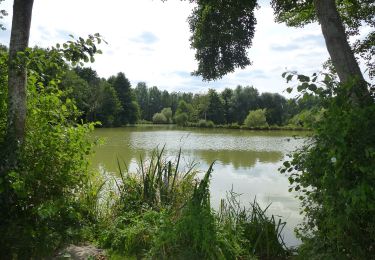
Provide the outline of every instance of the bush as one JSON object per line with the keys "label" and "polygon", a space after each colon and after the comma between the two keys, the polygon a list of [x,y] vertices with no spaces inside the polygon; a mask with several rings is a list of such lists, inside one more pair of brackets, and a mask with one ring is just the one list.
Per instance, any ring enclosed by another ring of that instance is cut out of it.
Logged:
{"label": "bush", "polygon": [[212,169],[212,164],[201,181],[197,180],[195,168],[188,168],[185,173],[179,171],[181,152],[175,160],[165,160],[162,151],[153,154],[149,162],[140,161],[138,174],[131,174],[120,169],[120,178],[113,187],[118,188],[110,194],[118,194],[112,202],[107,203],[112,210],[101,227],[99,234],[99,241],[102,246],[111,250],[118,255],[123,255],[123,258],[130,257],[157,259],[252,259],[254,255],[270,259],[283,259],[289,254],[280,238],[280,233],[284,224],[276,221],[273,217],[268,218],[255,202],[250,210],[240,208],[232,193],[227,203],[223,202],[220,213],[216,213],[211,209],[210,202],[209,182]]}
{"label": "bush", "polygon": [[249,128],[264,127],[268,127],[268,124],[266,120],[266,110],[264,109],[257,109],[259,110],[250,111],[244,122],[245,126]]}
{"label": "bush", "polygon": [[178,126],[186,126],[188,122],[188,116],[187,114],[183,112],[184,113],[176,113],[175,117],[175,121]]}
{"label": "bush", "polygon": [[216,125],[210,120],[204,120],[202,119],[198,121],[198,127],[208,128],[212,128]]}
{"label": "bush", "polygon": [[[48,255],[61,245],[80,237],[80,231],[90,222],[89,207],[82,199],[85,195],[90,176],[88,169],[87,157],[91,152],[94,142],[87,136],[94,128],[94,124],[76,124],[77,119],[80,114],[73,101],[66,96],[56,85],[67,68],[66,60],[69,60],[69,54],[82,58],[86,56],[85,51],[91,51],[90,56],[97,51],[90,50],[99,36],[94,36],[83,44],[72,43],[63,50],[56,48],[51,50],[29,49],[20,54],[28,63],[27,102],[27,113],[25,139],[18,151],[16,167],[7,164],[7,151],[14,148],[7,145],[6,141],[1,143],[0,156],[1,160],[0,187],[0,259],[41,259]],[[2,80],[0,86],[0,93],[7,87]],[[4,135],[4,131],[0,131],[0,135]],[[1,136],[0,141],[5,137]],[[1,122],[5,121],[2,117]]]}
{"label": "bush", "polygon": [[324,112],[324,110],[317,111],[313,110],[304,110],[298,114],[294,116],[289,120],[289,124],[293,125],[293,126],[310,128],[314,126],[321,118]]}
{"label": "bush", "polygon": [[375,103],[354,105],[350,99],[351,85],[340,85],[327,75],[323,83],[327,88],[315,87],[315,93],[323,99],[325,108],[324,115],[314,126],[314,136],[304,147],[294,153],[291,161],[285,161],[281,172],[288,172],[291,189],[299,193],[303,212],[305,213],[305,221],[298,231],[298,235],[302,238],[303,244],[300,249],[301,258],[338,259],[367,259],[375,255],[375,195],[373,187],[375,187],[375,148],[375,116]]}
{"label": "bush", "polygon": [[173,115],[171,108],[169,107],[167,108],[163,108],[161,112],[166,118],[167,119],[167,123],[172,123],[172,113]]}
{"label": "bush", "polygon": [[[2,190],[0,194],[1,206],[0,214],[2,221],[0,225],[0,251],[3,256],[15,254],[20,258],[34,256],[40,257],[49,253],[67,240],[77,237],[78,232],[85,220],[82,215],[81,206],[78,199],[81,192],[85,191],[85,184],[89,175],[86,159],[91,150],[92,144],[88,137],[88,133],[94,129],[93,125],[79,125],[70,120],[78,114],[73,103],[70,99],[63,100],[61,92],[42,88],[39,84],[39,91],[36,91],[34,78],[30,76],[29,80],[28,111],[28,117],[27,122],[28,128],[33,130],[26,133],[25,141],[20,156],[20,161],[18,168],[7,174],[2,183]],[[9,196],[14,199],[8,201]]]}
{"label": "bush", "polygon": [[168,121],[164,114],[162,113],[155,113],[152,118],[153,123],[156,124],[164,124],[168,123]]}

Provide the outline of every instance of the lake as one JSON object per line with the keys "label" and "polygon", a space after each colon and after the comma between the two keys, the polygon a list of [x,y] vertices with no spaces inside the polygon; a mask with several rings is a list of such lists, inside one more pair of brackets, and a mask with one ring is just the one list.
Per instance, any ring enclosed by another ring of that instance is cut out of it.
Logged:
{"label": "lake", "polygon": [[303,144],[305,133],[292,131],[261,131],[218,129],[179,128],[175,126],[157,126],[152,125],[131,127],[95,129],[94,136],[104,139],[104,144],[98,147],[92,161],[94,167],[102,171],[114,173],[118,172],[117,159],[122,163],[126,163],[131,171],[135,171],[140,157],[147,158],[156,147],[161,148],[165,146],[167,156],[176,156],[182,147],[182,165],[190,165],[197,162],[196,168],[205,173],[211,163],[215,161],[211,182],[211,198],[213,207],[217,208],[221,198],[225,198],[227,191],[231,190],[242,195],[241,200],[242,204],[246,205],[256,199],[263,209],[271,203],[268,213],[279,216],[288,223],[283,233],[285,242],[290,246],[294,246],[300,243],[296,238],[293,232],[294,227],[301,222],[302,218],[299,213],[299,203],[292,193],[288,193],[289,184],[286,176],[279,173],[278,170],[287,154]]}

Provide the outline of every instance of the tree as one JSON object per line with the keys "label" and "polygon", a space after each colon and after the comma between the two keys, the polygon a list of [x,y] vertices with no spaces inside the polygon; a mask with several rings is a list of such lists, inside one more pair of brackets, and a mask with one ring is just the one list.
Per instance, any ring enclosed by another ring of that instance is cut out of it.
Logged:
{"label": "tree", "polygon": [[[221,77],[238,67],[242,68],[250,64],[249,59],[246,54],[246,48],[251,47],[251,41],[254,35],[254,28],[256,21],[254,15],[254,10],[257,5],[255,0],[243,1],[234,0],[220,1],[196,0],[197,5],[189,19],[190,29],[192,33],[191,40],[191,45],[196,51],[196,58],[198,62],[198,69],[194,73],[201,76],[206,80],[213,80]],[[332,61],[342,83],[348,83],[355,79],[357,84],[352,88],[351,97],[355,104],[362,102],[368,103],[372,101],[368,91],[367,84],[364,80],[352,50],[348,44],[347,37],[340,14],[337,10],[336,0],[309,0],[301,1],[273,0],[272,5],[278,18],[285,21],[291,21],[288,25],[300,26],[318,19],[322,27],[322,32],[326,41],[326,45]],[[352,28],[357,29],[364,22],[374,26],[374,2],[367,0],[357,1],[337,1],[343,17],[348,17],[344,21]]]}
{"label": "tree", "polygon": [[195,94],[193,98],[192,106],[193,108],[193,121],[198,121],[198,119],[202,119],[206,120],[207,118],[207,112],[209,104],[208,95],[206,94]]}
{"label": "tree", "polygon": [[[305,218],[301,226],[296,230],[303,242],[299,250],[299,254],[302,259],[367,259],[375,254],[375,218],[371,217],[375,215],[375,199],[373,188],[375,184],[374,174],[375,164],[375,153],[371,152],[375,146],[375,134],[373,130],[375,125],[375,104],[357,106],[350,100],[350,88],[346,88],[326,75],[318,84],[326,86],[313,89],[313,94],[318,95],[325,110],[321,110],[316,121],[314,115],[309,112],[304,116],[311,121],[315,121],[311,126],[314,130],[312,138],[291,155],[292,160],[284,162],[281,172],[287,174],[292,190],[297,192]],[[298,87],[304,95],[311,91],[303,89],[306,83],[302,81]]]}
{"label": "tree", "polygon": [[143,119],[148,119],[149,111],[149,95],[147,86],[145,82],[139,82],[136,87],[134,91],[134,92],[136,99],[136,100],[139,105],[141,113],[140,117]]}
{"label": "tree", "polygon": [[[8,87],[7,118],[6,143],[1,144],[5,146],[3,150],[9,150],[2,159],[0,171],[10,167],[11,168],[17,164],[17,154],[25,139],[27,102],[26,98],[27,78],[27,66],[31,63],[37,64],[39,61],[28,56],[31,51],[27,49],[28,45],[32,14],[33,0],[14,0],[13,9],[13,15],[9,52]],[[99,34],[91,35],[87,41],[80,37],[76,42],[70,41],[61,49],[59,44],[56,48],[52,48],[51,53],[55,63],[64,59],[71,62],[74,65],[83,61],[94,61],[93,55],[100,52],[95,45],[96,39],[99,44],[101,40]]]}
{"label": "tree", "polygon": [[267,120],[267,122],[271,125],[282,125],[284,117],[284,108],[286,104],[286,99],[282,96],[280,94],[274,93],[262,93],[259,98],[260,100],[260,107],[267,110],[266,114]]}
{"label": "tree", "polygon": [[185,113],[189,118],[191,114],[193,110],[193,109],[191,105],[191,104],[186,103],[184,100],[180,100],[175,114],[177,115],[178,114]]}
{"label": "tree", "polygon": [[189,120],[192,114],[193,110],[192,106],[184,101],[185,100],[180,100],[175,114],[175,121],[177,125],[181,126],[185,126]]}
{"label": "tree", "polygon": [[12,152],[10,157],[11,164],[16,163],[16,158],[17,148],[21,146],[24,140],[25,135],[26,117],[26,113],[27,109],[26,104],[26,95],[27,73],[26,64],[19,59],[17,59],[17,53],[25,51],[28,46],[31,22],[33,4],[34,0],[14,0],[11,35],[9,47],[9,59],[8,82],[8,108],[7,131],[7,135],[6,139]]}
{"label": "tree", "polygon": [[167,108],[167,107],[171,107],[171,101],[169,92],[167,90],[163,90],[161,96],[161,101],[162,107]]}
{"label": "tree", "polygon": [[151,120],[151,116],[156,113],[160,111],[163,108],[161,102],[161,91],[155,86],[151,87],[148,92],[149,98],[149,113],[147,118],[145,119],[150,120]]}
{"label": "tree", "polygon": [[[0,239],[0,258],[13,259],[43,258],[52,251],[56,249],[57,245],[71,237],[74,227],[80,224],[85,210],[77,204],[82,194],[78,195],[84,188],[88,175],[87,161],[83,160],[90,152],[92,144],[87,135],[94,124],[77,124],[76,117],[79,113],[74,103],[56,84],[66,71],[69,52],[79,56],[77,63],[83,56],[81,50],[82,45],[72,42],[67,48],[61,49],[57,46],[52,48],[48,51],[38,48],[28,49],[16,55],[25,61],[28,76],[27,85],[27,110],[25,138],[20,146],[0,150],[2,154],[1,159],[0,224],[0,231],[2,235]],[[8,76],[1,65],[1,93],[7,93],[3,78]],[[10,161],[7,152],[17,150],[15,154],[16,164]],[[2,52],[0,61],[7,60],[8,53]],[[0,140],[4,140],[4,131],[0,131]],[[87,48],[88,52],[94,53],[91,49]],[[13,185],[17,183],[22,185]]]}
{"label": "tree", "polygon": [[99,84],[98,88],[100,89],[100,96],[98,101],[99,105],[97,108],[96,115],[97,113],[96,119],[100,121],[103,126],[114,126],[117,118],[120,113],[123,112],[122,108],[121,103],[114,88],[107,82],[103,80]]}
{"label": "tree", "polygon": [[223,104],[221,99],[217,92],[213,89],[209,89],[208,94],[208,100],[207,115],[207,119],[212,121],[216,124],[221,124],[225,121]]}
{"label": "tree", "polygon": [[[367,84],[358,65],[358,63],[348,42],[347,37],[359,33],[359,27],[365,23],[374,26],[375,7],[373,1],[362,0],[354,1],[315,0],[295,1],[273,0],[272,5],[275,11],[277,21],[281,22],[285,22],[290,26],[300,26],[315,21],[320,23],[330,57],[341,83],[355,83],[352,88],[351,95],[352,100],[357,104],[361,102],[367,103],[370,99]],[[346,32],[344,26],[348,27]],[[338,11],[339,7],[340,13]]]}
{"label": "tree", "polygon": [[171,104],[170,104],[173,114],[176,112],[178,105],[179,101],[178,94],[177,92],[172,92],[170,95],[170,100]]}
{"label": "tree", "polygon": [[85,80],[88,84],[92,86],[97,85],[100,83],[100,79],[96,71],[91,68],[83,67],[75,67],[74,70],[77,75],[79,75],[79,77]]}
{"label": "tree", "polygon": [[90,96],[93,95],[93,91],[91,90],[91,86],[89,86],[88,82],[76,74],[74,70],[68,70],[63,77],[61,83],[58,87],[66,93],[68,97],[74,100],[77,107],[82,113],[81,118],[83,119],[87,119],[90,110],[90,106],[94,103],[90,101]]}
{"label": "tree", "polygon": [[221,97],[223,101],[224,113],[225,121],[228,125],[229,124],[233,122],[233,117],[231,108],[233,104],[232,105],[233,90],[229,88],[225,88],[221,93]]}
{"label": "tree", "polygon": [[242,1],[238,0],[224,1],[197,0],[197,5],[188,19],[192,35],[190,39],[191,45],[196,51],[195,57],[198,62],[198,68],[193,74],[202,76],[204,80],[212,80],[220,78],[229,72],[233,72],[235,68],[243,68],[251,63],[246,54],[247,50],[251,45],[254,34],[256,21],[254,14],[254,10],[257,6],[256,1],[252,0]]}
{"label": "tree", "polygon": [[132,102],[135,100],[132,96],[131,86],[130,82],[126,77],[124,73],[120,72],[115,76],[109,77],[108,81],[113,87],[116,91],[118,97],[121,103],[122,110],[118,115],[116,119],[115,124],[118,126],[125,125],[129,123],[133,123],[134,120],[130,120],[136,112]]}
{"label": "tree", "polygon": [[241,125],[244,121],[247,115],[248,111],[257,109],[259,106],[258,104],[259,94],[258,90],[253,87],[248,87],[250,86],[243,87],[239,85],[234,91],[233,99],[232,103],[233,105],[232,109],[235,116],[236,121]]}

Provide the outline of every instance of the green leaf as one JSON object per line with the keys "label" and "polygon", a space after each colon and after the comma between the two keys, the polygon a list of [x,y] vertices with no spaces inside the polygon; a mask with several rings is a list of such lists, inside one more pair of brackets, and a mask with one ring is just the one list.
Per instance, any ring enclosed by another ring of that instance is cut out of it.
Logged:
{"label": "green leaf", "polygon": [[307,76],[303,75],[298,75],[297,78],[300,82],[309,82],[310,80],[311,79]]}
{"label": "green leaf", "polygon": [[287,81],[287,83],[292,80],[293,76],[292,74],[289,74],[286,79]]}
{"label": "green leaf", "polygon": [[314,84],[310,84],[308,88],[309,90],[315,92],[317,90],[317,86]]}
{"label": "green leaf", "polygon": [[291,166],[289,161],[284,161],[283,164],[286,168],[289,168]]}

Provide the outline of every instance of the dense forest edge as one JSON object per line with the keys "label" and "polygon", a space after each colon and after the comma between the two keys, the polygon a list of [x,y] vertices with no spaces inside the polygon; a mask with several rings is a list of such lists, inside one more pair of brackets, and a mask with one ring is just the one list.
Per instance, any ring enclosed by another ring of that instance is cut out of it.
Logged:
{"label": "dense forest edge", "polygon": [[[170,93],[140,82],[133,90],[123,72],[104,80],[99,78],[95,71],[84,66],[101,53],[99,46],[105,41],[99,33],[84,38],[71,36],[70,41],[47,48],[28,48],[33,0],[14,0],[13,24],[9,47],[0,46],[0,259],[37,259],[70,257],[63,249],[70,244],[91,243],[107,250],[99,259],[305,259],[371,259],[375,253],[375,88],[364,79],[356,58],[362,57],[370,78],[374,77],[374,31],[370,30],[364,37],[350,45],[348,38],[359,35],[362,24],[374,28],[375,4],[371,1],[293,1],[271,0],[276,20],[298,28],[316,20],[320,23],[330,57],[323,72],[306,75],[287,71],[281,76],[292,85],[286,92],[298,91],[297,98],[288,100],[276,93],[261,93],[249,86],[220,91],[210,90],[206,94]],[[211,127],[217,125],[244,126],[251,129],[293,125],[311,128],[312,132],[306,144],[290,154],[278,171],[289,179],[290,189],[300,201],[304,221],[295,230],[302,243],[297,249],[288,248],[283,241],[281,232],[285,224],[282,220],[268,214],[255,201],[247,208],[240,207],[238,194],[230,190],[217,211],[211,208],[209,187],[212,170],[212,164],[201,179],[194,167],[181,169],[181,152],[172,160],[164,156],[164,149],[155,150],[151,158],[140,158],[137,172],[129,172],[126,165],[118,161],[118,176],[110,176],[91,169],[89,161],[95,145],[90,136],[95,127],[108,127],[128,125],[136,122],[173,123],[183,126]],[[256,1],[203,1],[192,1],[197,4],[188,20],[192,35],[191,44],[196,51],[197,69],[194,73],[208,80],[218,79],[237,68],[243,68],[251,64],[247,54],[254,34]],[[1,9],[0,19],[7,13]]]}
{"label": "dense forest edge", "polygon": [[181,92],[170,92],[158,89],[156,86],[148,87],[145,82],[140,82],[133,88],[130,82],[122,72],[107,79],[100,78],[94,69],[83,67],[77,67],[66,72],[60,84],[60,89],[68,93],[68,97],[75,101],[76,106],[81,113],[79,119],[85,122],[100,122],[100,127],[116,127],[135,124],[176,124],[180,126],[201,127],[211,128],[218,127],[236,129],[242,128],[263,129],[307,129],[318,120],[321,113],[321,108],[319,98],[313,95],[306,95],[301,99],[288,99],[277,93],[260,93],[256,88],[249,86],[244,87],[240,85],[233,89],[227,88],[220,92],[210,88],[207,93],[202,94]]}

